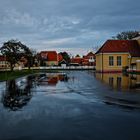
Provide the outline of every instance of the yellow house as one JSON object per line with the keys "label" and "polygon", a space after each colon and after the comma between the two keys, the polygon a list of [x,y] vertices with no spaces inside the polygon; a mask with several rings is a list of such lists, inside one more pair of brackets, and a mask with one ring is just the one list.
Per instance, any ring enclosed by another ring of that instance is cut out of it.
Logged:
{"label": "yellow house", "polygon": [[[140,72],[140,60],[137,60],[136,63],[136,71],[139,72]],[[136,40],[140,46],[140,36],[138,37],[132,39],[135,40]]]}
{"label": "yellow house", "polygon": [[96,53],[96,71],[99,72],[122,72],[123,70],[127,70],[131,71],[132,70],[136,70],[137,68],[137,60],[140,60],[140,46],[136,40],[107,40],[103,45]]}
{"label": "yellow house", "polygon": [[139,72],[140,72],[140,60],[137,60],[136,63],[136,71]]}

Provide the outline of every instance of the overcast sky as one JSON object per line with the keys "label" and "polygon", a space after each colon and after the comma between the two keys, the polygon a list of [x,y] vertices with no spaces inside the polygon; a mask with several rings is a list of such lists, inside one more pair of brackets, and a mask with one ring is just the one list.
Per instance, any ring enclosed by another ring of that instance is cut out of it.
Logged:
{"label": "overcast sky", "polygon": [[140,30],[140,10],[139,8],[140,4],[140,0],[0,0],[0,42],[1,44],[6,41],[12,39],[17,39],[28,46],[37,50],[37,51],[44,50],[48,50],[67,51],[70,53],[75,54],[79,53],[81,54],[85,53],[89,51],[94,47],[102,45],[106,40],[111,38],[119,32],[130,30]]}

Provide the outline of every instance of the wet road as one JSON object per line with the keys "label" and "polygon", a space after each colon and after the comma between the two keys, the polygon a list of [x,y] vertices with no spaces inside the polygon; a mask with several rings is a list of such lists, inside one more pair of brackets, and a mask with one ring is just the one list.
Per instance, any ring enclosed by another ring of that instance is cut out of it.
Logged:
{"label": "wet road", "polygon": [[[119,90],[115,85],[110,85],[110,78],[112,83],[112,76],[115,80],[114,74],[110,77],[105,76],[105,81],[103,76],[96,74],[92,72],[78,71],[72,71],[70,72],[66,72],[66,74],[39,74],[36,76],[31,76],[22,78],[15,80],[0,83],[0,96],[1,100],[0,107],[0,140],[17,140],[32,139],[37,140],[41,139],[54,140],[58,139],[65,140],[100,140],[105,139],[112,140],[140,140],[140,134],[139,132],[140,128],[140,92],[139,87],[136,80],[131,83],[123,85],[123,78],[127,79],[121,75],[118,75],[119,79],[117,83],[119,86]],[[128,76],[128,80],[130,81],[130,77]]]}

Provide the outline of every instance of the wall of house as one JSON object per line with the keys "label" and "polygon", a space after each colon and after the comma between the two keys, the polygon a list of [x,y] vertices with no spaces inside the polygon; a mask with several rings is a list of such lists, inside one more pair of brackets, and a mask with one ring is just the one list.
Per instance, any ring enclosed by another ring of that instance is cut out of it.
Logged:
{"label": "wall of house", "polygon": [[6,61],[0,61],[0,69],[7,68],[9,68],[9,63]]}
{"label": "wall of house", "polygon": [[46,65],[49,66],[51,66],[58,65],[58,61],[46,61]]}
{"label": "wall of house", "polygon": [[131,63],[136,63],[137,60],[140,60],[140,57],[132,57]]}
{"label": "wall of house", "polygon": [[136,71],[139,72],[140,72],[140,59],[136,61]]}
{"label": "wall of house", "polygon": [[98,71],[98,72],[102,71],[102,54],[96,54],[96,71]]}
{"label": "wall of house", "polygon": [[15,67],[22,67],[23,68],[24,67],[24,63],[23,62],[19,62],[15,64]]}
{"label": "wall of house", "polygon": [[[129,66],[128,58],[129,54],[125,53],[127,54],[117,53],[106,53],[106,54],[104,53],[103,55],[101,54],[96,55],[96,70],[100,72],[120,72],[122,71],[124,67]],[[109,56],[113,56],[114,58],[114,64],[113,66],[109,66]],[[121,66],[117,66],[117,56],[121,56],[122,58],[122,64]],[[103,64],[102,62],[103,59]]]}
{"label": "wall of house", "polygon": [[[138,65],[137,62],[139,59],[140,61],[140,57],[133,57],[128,59],[129,67],[130,69],[128,71],[132,72],[130,71],[134,72],[132,71],[136,71],[138,70],[136,69],[140,70],[139,66],[136,65]],[[132,64],[132,65],[131,66],[131,64]],[[137,67],[138,67],[139,68],[137,68]]]}
{"label": "wall of house", "polygon": [[140,84],[140,75],[138,73],[136,76],[136,80],[137,84]]}

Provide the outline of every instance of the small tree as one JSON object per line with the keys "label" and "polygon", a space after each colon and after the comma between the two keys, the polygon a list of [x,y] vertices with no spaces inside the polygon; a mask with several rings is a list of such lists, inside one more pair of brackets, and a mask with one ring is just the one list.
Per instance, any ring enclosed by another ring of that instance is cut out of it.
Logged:
{"label": "small tree", "polygon": [[39,60],[38,55],[35,49],[33,49],[31,50],[32,54],[32,58],[33,62],[32,60],[32,65],[37,66],[38,66],[38,64]]}
{"label": "small tree", "polygon": [[30,69],[33,63],[33,51],[28,48],[27,46],[23,45],[24,52],[23,56],[27,59],[27,65],[29,69]]}
{"label": "small tree", "polygon": [[63,58],[67,63],[68,65],[70,62],[70,57],[67,52],[60,52],[60,53],[63,57]]}
{"label": "small tree", "polygon": [[129,40],[134,38],[140,36],[139,32],[137,31],[125,31],[127,32],[122,32],[117,34],[117,35],[113,37],[113,39],[124,40]]}

